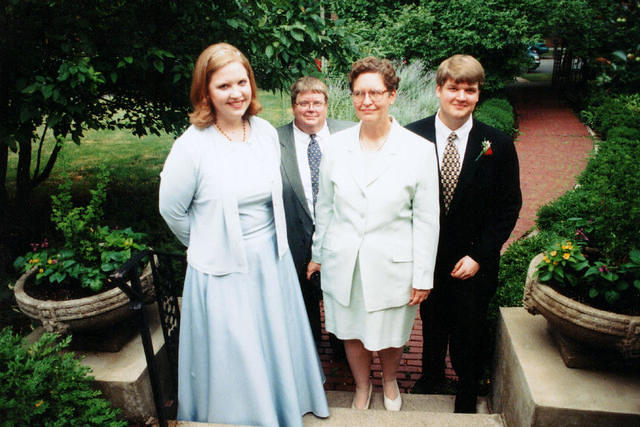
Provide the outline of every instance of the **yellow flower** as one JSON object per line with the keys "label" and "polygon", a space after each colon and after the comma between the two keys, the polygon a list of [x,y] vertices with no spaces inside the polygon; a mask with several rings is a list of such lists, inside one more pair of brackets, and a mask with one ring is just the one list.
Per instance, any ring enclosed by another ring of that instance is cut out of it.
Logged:
{"label": "yellow flower", "polygon": [[40,272],[38,273],[43,273],[44,271],[43,267],[42,269],[41,267],[38,271]]}
{"label": "yellow flower", "polygon": [[36,258],[37,259],[33,259],[33,263],[38,263],[40,260]]}
{"label": "yellow flower", "polygon": [[549,254],[553,257],[555,257],[557,255],[557,251],[555,250],[553,251]]}
{"label": "yellow flower", "polygon": [[559,262],[555,261],[554,260],[553,265],[558,265],[558,263]]}
{"label": "yellow flower", "polygon": [[563,254],[563,258],[566,260],[568,260],[570,257],[570,253],[567,252]]}
{"label": "yellow flower", "polygon": [[48,259],[47,262],[47,264],[51,264],[54,262],[50,259]]}
{"label": "yellow flower", "polygon": [[94,233],[94,230],[91,226],[90,228],[90,232],[93,233]]}
{"label": "yellow flower", "polygon": [[35,407],[39,407],[43,404],[43,400],[41,400],[35,403]]}
{"label": "yellow flower", "polygon": [[550,259],[546,256],[543,257],[545,258],[543,258],[546,263],[550,263]]}
{"label": "yellow flower", "polygon": [[573,248],[572,243],[573,242],[568,241],[567,240],[566,245],[562,245],[562,249],[565,250],[571,250]]}

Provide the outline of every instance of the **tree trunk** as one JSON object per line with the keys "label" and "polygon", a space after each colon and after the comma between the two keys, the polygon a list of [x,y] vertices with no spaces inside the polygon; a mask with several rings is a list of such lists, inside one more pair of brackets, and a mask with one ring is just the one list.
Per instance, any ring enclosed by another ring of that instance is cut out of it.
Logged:
{"label": "tree trunk", "polygon": [[33,187],[31,182],[30,171],[32,152],[31,139],[19,141],[19,151],[18,164],[16,174],[16,193],[15,198],[18,209],[24,208],[25,207],[31,191]]}
{"label": "tree trunk", "polygon": [[8,194],[6,186],[6,182],[8,163],[8,144],[0,143],[0,221],[4,222],[3,221],[6,216],[8,209]]}

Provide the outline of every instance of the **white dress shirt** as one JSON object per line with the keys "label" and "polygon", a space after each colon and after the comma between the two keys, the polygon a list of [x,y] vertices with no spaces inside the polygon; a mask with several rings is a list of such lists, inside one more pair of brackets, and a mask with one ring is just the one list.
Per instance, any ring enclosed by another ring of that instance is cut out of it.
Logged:
{"label": "white dress shirt", "polygon": [[471,114],[468,119],[460,128],[453,130],[448,128],[439,118],[439,110],[435,117],[435,121],[436,139],[438,160],[439,168],[442,169],[442,165],[445,148],[448,142],[447,140],[451,132],[455,132],[457,137],[454,142],[460,156],[460,167],[461,169],[469,136],[473,123]]}
{"label": "white dress shirt", "polygon": [[[297,127],[294,122],[293,126],[294,132],[295,149],[298,166],[306,201],[313,219],[314,215],[314,212],[311,177],[311,173],[309,165],[307,152],[310,141],[310,135],[304,132]],[[325,150],[327,141],[330,136],[330,133],[326,121],[323,127],[316,135],[321,152]]]}

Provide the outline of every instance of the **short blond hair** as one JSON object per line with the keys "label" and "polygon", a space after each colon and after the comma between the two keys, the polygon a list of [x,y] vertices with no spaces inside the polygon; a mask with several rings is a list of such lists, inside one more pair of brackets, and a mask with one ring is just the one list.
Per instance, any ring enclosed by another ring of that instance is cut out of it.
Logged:
{"label": "short blond hair", "polygon": [[484,83],[484,70],[479,61],[470,55],[457,54],[448,58],[441,63],[437,70],[436,77],[436,84],[442,87],[449,78],[457,83],[464,82],[470,84],[478,83],[479,87],[482,87]]}
{"label": "short blond hair", "polygon": [[208,46],[199,56],[194,67],[193,76],[190,94],[190,98],[193,110],[189,115],[190,123],[199,128],[205,128],[216,122],[216,115],[214,106],[209,97],[208,87],[210,82],[211,75],[225,66],[233,62],[238,62],[243,65],[247,72],[252,92],[250,104],[243,116],[246,119],[259,113],[262,108],[257,97],[257,86],[252,68],[248,60],[243,53],[234,46],[227,43],[219,43]]}
{"label": "short blond hair", "polygon": [[308,92],[319,93],[323,94],[326,102],[328,102],[328,88],[326,84],[318,78],[311,76],[304,76],[293,83],[290,89],[291,103],[293,106],[296,103],[298,94],[304,92]]}

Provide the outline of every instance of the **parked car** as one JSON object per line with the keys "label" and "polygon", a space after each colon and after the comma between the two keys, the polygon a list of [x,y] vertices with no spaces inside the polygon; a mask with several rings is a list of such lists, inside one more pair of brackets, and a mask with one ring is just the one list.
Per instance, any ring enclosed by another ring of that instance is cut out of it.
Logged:
{"label": "parked car", "polygon": [[529,59],[528,71],[532,71],[536,69],[540,66],[540,57],[538,53],[531,47],[530,46],[527,50],[528,55]]}
{"label": "parked car", "polygon": [[539,55],[540,55],[549,51],[549,49],[544,42],[537,42],[533,45],[529,46],[529,50],[530,50]]}

